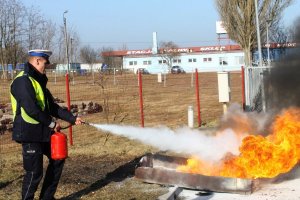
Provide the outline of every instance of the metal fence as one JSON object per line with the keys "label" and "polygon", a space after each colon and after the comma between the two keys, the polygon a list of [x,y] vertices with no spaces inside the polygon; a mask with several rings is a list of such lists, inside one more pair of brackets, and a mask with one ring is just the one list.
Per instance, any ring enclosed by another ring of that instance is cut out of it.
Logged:
{"label": "metal fence", "polygon": [[[70,83],[71,107],[72,112],[79,115],[83,115],[83,118],[88,121],[98,123],[120,123],[128,125],[140,126],[139,88],[138,75],[133,73],[107,73],[97,72],[93,74],[91,72],[84,75],[80,74],[74,74],[74,83],[71,74]],[[156,74],[142,74],[143,94],[143,99],[145,127],[150,126],[164,125],[170,127],[176,127],[188,124],[188,109],[191,105],[195,111],[197,106],[196,100],[195,79],[195,73],[186,73],[182,74],[168,74],[160,77]],[[223,106],[218,100],[218,80],[216,71],[208,73],[199,73],[199,88],[201,107],[201,117],[203,125],[210,125],[220,119],[223,113]],[[66,83],[64,74],[56,74],[52,71],[47,71],[48,83],[48,87],[60,105],[66,106]],[[241,72],[231,72],[230,78],[231,94],[231,103],[242,103]],[[9,115],[10,109],[9,89],[11,80],[0,80],[0,104],[5,116]],[[15,151],[18,147],[15,143],[11,141],[11,131],[7,131],[0,133],[0,154],[9,151]],[[82,132],[82,127],[75,127],[73,128],[74,142],[77,145],[80,139],[84,144],[85,132],[78,134],[78,132]],[[198,115],[194,111],[195,122]]]}
{"label": "metal fence", "polygon": [[266,66],[262,67],[246,67],[245,70],[245,90],[246,110],[250,111],[254,111],[254,110],[259,112],[264,111],[266,111],[266,101],[264,87],[265,73],[271,68],[269,67]]}

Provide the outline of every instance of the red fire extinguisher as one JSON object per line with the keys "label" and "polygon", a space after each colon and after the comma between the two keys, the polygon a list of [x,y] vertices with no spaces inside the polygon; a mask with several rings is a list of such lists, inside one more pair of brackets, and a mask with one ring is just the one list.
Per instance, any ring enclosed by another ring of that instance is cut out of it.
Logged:
{"label": "red fire extinguisher", "polygon": [[64,134],[60,132],[55,132],[51,137],[51,158],[55,160],[61,160],[67,158],[68,154],[67,140],[67,136]]}

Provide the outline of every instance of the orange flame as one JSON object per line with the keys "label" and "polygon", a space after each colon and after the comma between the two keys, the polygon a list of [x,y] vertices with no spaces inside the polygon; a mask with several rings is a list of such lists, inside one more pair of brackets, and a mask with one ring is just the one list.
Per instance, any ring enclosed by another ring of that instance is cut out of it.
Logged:
{"label": "orange flame", "polygon": [[277,116],[272,126],[272,131],[270,135],[266,137],[259,135],[250,135],[244,138],[239,149],[240,153],[237,157],[229,154],[225,156],[219,164],[211,164],[194,157],[187,160],[187,165],[178,166],[177,170],[182,172],[195,173],[211,176],[218,176],[244,178],[258,178],[262,177],[267,178],[271,178],[283,173],[290,171],[298,162],[300,159],[300,108],[289,108],[282,113],[281,115]]}

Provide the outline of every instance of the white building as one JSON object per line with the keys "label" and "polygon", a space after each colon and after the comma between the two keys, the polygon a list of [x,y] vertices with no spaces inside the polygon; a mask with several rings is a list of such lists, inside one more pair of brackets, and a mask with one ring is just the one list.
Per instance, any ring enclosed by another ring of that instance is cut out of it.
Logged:
{"label": "white building", "polygon": [[[70,70],[74,70],[76,71],[81,70],[92,71],[92,70],[96,72],[97,71],[101,70],[102,63],[87,64],[85,63],[74,63],[70,64]],[[66,64],[57,64],[56,66],[56,70],[59,71],[67,71],[68,65]]]}
{"label": "white building", "polygon": [[[214,52],[192,53],[184,53],[172,59],[172,66],[176,65],[180,66],[187,72],[192,72],[196,69],[203,72],[222,71],[232,71],[241,70],[241,68],[244,64],[244,53],[241,51],[224,51],[222,52]],[[132,55],[128,56],[123,56],[123,69],[132,69],[135,71],[139,68],[145,68],[151,73],[165,73],[169,71],[168,68],[167,61],[163,59],[160,55]]]}
{"label": "white building", "polygon": [[[241,70],[241,66],[245,66],[244,59],[244,54],[241,48],[237,45],[224,45],[222,46],[206,46],[198,47],[178,48],[173,50],[179,52],[179,55],[172,59],[172,66],[176,65],[180,66],[187,72],[193,72],[196,68],[200,72],[228,71]],[[122,57],[123,61],[123,69],[128,69],[132,70],[136,72],[138,68],[145,68],[151,73],[165,73],[169,71],[167,63],[167,60],[165,60],[160,52],[164,52],[164,49],[159,49],[157,54],[153,53],[153,47],[152,49],[138,50],[117,51],[109,52],[109,56]],[[107,56],[105,51],[102,55]]]}

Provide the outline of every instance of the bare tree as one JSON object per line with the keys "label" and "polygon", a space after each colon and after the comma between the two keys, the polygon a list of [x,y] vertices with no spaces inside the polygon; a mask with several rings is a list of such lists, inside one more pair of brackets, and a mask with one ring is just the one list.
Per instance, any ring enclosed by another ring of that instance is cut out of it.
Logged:
{"label": "bare tree", "polygon": [[75,63],[76,61],[77,63],[80,57],[80,47],[79,49],[80,43],[80,38],[78,34],[75,31],[71,33],[70,38],[70,49],[71,57],[70,55],[71,61],[71,62]]}
{"label": "bare tree", "polygon": [[41,14],[36,8],[32,6],[28,9],[27,10],[27,21],[25,25],[26,25],[27,37],[27,41],[28,49],[41,48],[41,43],[40,45],[42,33],[41,30],[44,23],[44,20]]}
{"label": "bare tree", "polygon": [[[3,73],[2,74],[2,78],[7,79],[7,73],[6,69],[8,63],[12,64],[12,66],[16,66],[18,62],[18,54],[22,44],[19,36],[21,31],[22,26],[22,20],[24,17],[23,8],[19,1],[15,0],[10,1],[6,0],[0,0],[1,7],[0,10],[0,46],[1,44],[0,51],[0,61],[2,68]],[[13,73],[12,74],[13,77]]]}
{"label": "bare tree", "polygon": [[174,57],[175,58],[181,53],[179,52],[178,51],[178,47],[174,42],[170,41],[168,42],[161,42],[160,45],[160,57],[164,60],[161,62],[166,62],[167,66],[169,71],[172,67]]}
{"label": "bare tree", "polygon": [[[108,66],[108,73],[111,73],[113,69],[119,68],[122,72],[123,64],[122,59],[121,57],[117,57],[113,56],[113,51],[114,51],[112,47],[102,47],[104,48],[100,49],[100,54],[103,65],[104,64]],[[126,48],[128,47],[124,46],[119,50],[126,50]]]}
{"label": "bare tree", "polygon": [[[53,40],[55,41],[53,44],[53,48],[57,50],[53,53],[52,60],[57,63],[66,63],[66,52],[65,48],[66,48],[65,42],[64,27],[62,24],[60,27],[59,25],[59,31],[57,31]],[[70,62],[74,62],[79,60],[80,58],[80,51],[79,47],[80,43],[80,38],[77,32],[72,27],[68,27],[67,32],[67,42],[69,50],[69,54]]]}
{"label": "bare tree", "polygon": [[[257,42],[255,16],[255,4],[254,0],[215,0],[217,9],[218,9],[221,19],[228,34],[231,39],[239,44],[243,49],[245,56],[245,62],[246,66],[249,66],[252,60],[251,51],[257,46]],[[278,24],[281,15],[284,9],[290,5],[293,0],[258,0],[258,8],[260,27],[261,34],[264,35],[266,30],[267,22],[268,20],[271,27],[274,24]]]}
{"label": "bare tree", "polygon": [[97,51],[96,51],[92,48],[89,46],[85,46],[80,49],[80,57],[82,61],[90,65],[91,70],[93,78],[93,85],[95,82],[95,78],[94,73],[93,64],[97,63],[98,59],[99,61],[98,56]]}
{"label": "bare tree", "polygon": [[40,41],[42,50],[43,49],[52,49],[54,46],[54,41],[56,30],[56,26],[53,22],[49,20],[46,20],[41,23],[41,31],[40,29],[41,35],[41,39]]}
{"label": "bare tree", "polygon": [[[52,61],[57,62],[62,62],[65,56],[65,49],[63,33],[63,29],[61,27],[60,31],[56,31],[56,25],[49,20],[45,19],[39,10],[32,6],[28,8],[25,7],[20,0],[0,0],[0,63],[2,72],[1,78],[7,78],[7,67],[10,63],[14,68],[19,63],[25,62],[28,50],[36,48],[53,49],[57,49],[52,57]],[[68,46],[70,49],[71,36],[74,40],[73,47],[73,55],[79,55],[78,47],[80,40],[75,30],[69,29],[68,32]]]}
{"label": "bare tree", "polygon": [[[276,53],[274,49],[271,49],[270,52],[271,57],[275,58],[275,54],[277,54],[277,56],[280,56],[285,55],[286,50],[289,40],[292,40],[293,38],[291,31],[291,29],[287,28],[281,23],[278,24],[272,27],[270,27],[269,34],[269,43],[275,43],[276,45]],[[263,53],[263,59],[264,57],[266,61],[267,59],[266,60],[267,57],[266,52]],[[267,38],[265,37],[266,38],[266,42],[264,43],[267,43]]]}

